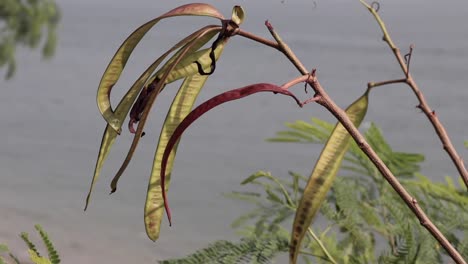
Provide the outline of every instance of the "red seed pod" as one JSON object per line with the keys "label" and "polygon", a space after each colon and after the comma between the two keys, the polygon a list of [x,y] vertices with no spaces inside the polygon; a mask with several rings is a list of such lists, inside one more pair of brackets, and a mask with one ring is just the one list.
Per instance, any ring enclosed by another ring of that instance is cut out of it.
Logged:
{"label": "red seed pod", "polygon": [[273,84],[264,83],[260,83],[228,91],[218,95],[208,100],[201,104],[189,113],[173,132],[166,146],[161,163],[161,169],[160,173],[162,194],[165,208],[170,226],[171,224],[171,214],[165,190],[165,176],[168,159],[173,148],[185,130],[195,121],[204,114],[213,108],[224,103],[242,98],[260,92],[272,92],[276,94],[278,93],[292,97],[300,107],[304,104],[300,102],[296,96],[287,90]]}

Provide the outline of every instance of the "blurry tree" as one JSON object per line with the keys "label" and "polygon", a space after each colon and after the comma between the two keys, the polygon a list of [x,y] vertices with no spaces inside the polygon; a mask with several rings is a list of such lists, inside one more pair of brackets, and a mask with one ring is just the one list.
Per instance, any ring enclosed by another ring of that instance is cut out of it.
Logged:
{"label": "blurry tree", "polygon": [[54,0],[0,0],[0,68],[7,65],[6,79],[10,78],[14,75],[16,67],[15,57],[15,53],[17,45],[23,45],[32,49],[36,48],[40,45],[43,35],[47,34],[46,39],[42,46],[42,53],[45,58],[52,56],[54,54],[56,42],[56,27],[60,19],[60,15],[59,10]]}

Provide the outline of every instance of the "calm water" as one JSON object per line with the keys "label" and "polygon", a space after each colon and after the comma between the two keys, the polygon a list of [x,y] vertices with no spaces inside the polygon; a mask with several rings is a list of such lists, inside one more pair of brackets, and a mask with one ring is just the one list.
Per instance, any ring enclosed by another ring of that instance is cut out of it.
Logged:
{"label": "calm water", "polygon": [[[87,212],[82,211],[104,126],[95,104],[95,93],[102,73],[114,52],[127,35],[142,23],[186,1],[131,1],[102,0],[62,1],[63,19],[60,29],[57,53],[52,61],[42,62],[38,53],[20,49],[18,56],[19,70],[13,81],[0,81],[0,167],[0,222],[0,241],[20,246],[16,234],[22,231],[31,231],[34,223],[42,224],[51,234],[65,263],[148,263],[157,259],[183,255],[216,239],[235,238],[230,223],[247,205],[222,198],[222,193],[237,189],[241,180],[256,170],[269,170],[276,175],[286,175],[289,169],[308,175],[315,161],[321,146],[267,143],[263,140],[283,128],[284,122],[315,117],[333,120],[323,108],[311,104],[300,110],[288,99],[268,94],[253,96],[245,100],[229,104],[208,114],[188,130],[178,151],[170,197],[174,215],[174,226],[170,229],[164,221],[161,239],[156,243],[149,242],[144,232],[143,209],[147,183],[159,130],[175,89],[167,89],[154,109],[145,138],[120,183],[118,192],[110,197],[108,184],[126,153],[131,137],[127,132],[120,137],[106,165]],[[214,2],[226,16],[230,15],[232,5],[241,3],[248,14],[243,29],[269,37],[262,23],[268,18],[308,68],[317,68],[321,82],[338,104],[345,107],[364,91],[366,82],[400,78],[401,74],[392,54],[380,39],[381,35],[375,22],[367,11],[357,1],[319,1],[316,9],[312,1],[264,1]],[[413,42],[416,46],[411,68],[431,107],[435,108],[458,150],[463,156],[468,154],[462,147],[463,140],[468,139],[467,107],[468,59],[468,4],[460,1],[420,1],[383,1],[381,12],[396,43],[404,50]],[[456,176],[456,172],[427,120],[415,107],[417,103],[411,91],[406,86],[386,86],[372,92],[367,120],[378,124],[395,150],[427,154],[422,172],[436,180],[442,180],[445,175]],[[206,99],[221,91],[259,82],[282,83],[299,75],[280,53],[260,47],[255,43],[236,37],[230,43],[200,99]],[[211,20],[191,18],[164,22],[139,45],[115,91],[116,99],[152,61],[175,41]]]}

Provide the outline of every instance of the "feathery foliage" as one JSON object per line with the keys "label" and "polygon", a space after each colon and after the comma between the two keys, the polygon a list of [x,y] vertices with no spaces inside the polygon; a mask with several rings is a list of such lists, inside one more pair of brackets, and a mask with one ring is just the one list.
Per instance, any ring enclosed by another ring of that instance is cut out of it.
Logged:
{"label": "feathery foliage", "polygon": [[26,46],[32,49],[37,47],[40,43],[45,30],[47,34],[42,48],[42,53],[45,58],[49,57],[54,54],[56,42],[56,27],[60,17],[59,11],[56,3],[52,0],[37,0],[33,1],[17,0],[1,0],[0,5],[0,67],[7,65],[6,79],[10,79],[14,74],[16,68],[15,53],[17,45],[21,45]]}
{"label": "feathery foliage", "polygon": [[[266,172],[257,172],[241,183],[261,186],[261,192],[238,192],[231,195],[256,204],[255,210],[241,216],[235,223],[246,237],[258,239],[279,230],[284,233],[283,225],[295,213],[289,248],[289,263],[296,263],[299,251],[319,262],[343,263],[408,262],[442,262],[446,252],[440,251],[436,242],[424,232],[408,208],[412,209],[417,218],[427,223],[426,228],[450,254],[457,263],[464,263],[461,256],[444,238],[449,238],[454,245],[464,247],[462,236],[467,216],[465,211],[466,197],[450,180],[446,185],[433,183],[418,173],[424,156],[418,154],[397,152],[386,142],[380,130],[372,124],[363,137],[357,128],[364,118],[368,104],[368,94],[371,88],[387,84],[406,82],[418,94],[418,89],[412,80],[409,70],[409,64],[413,48],[405,55],[406,65],[402,65],[403,57],[395,46],[377,12],[380,7],[378,3],[368,4],[360,0],[377,20],[390,47],[397,57],[406,78],[369,84],[365,93],[344,111],[336,105],[319,82],[315,70],[308,71],[267,20],[265,24],[275,43],[245,31],[239,27],[246,15],[240,5],[233,8],[231,19],[225,19],[217,9],[208,4],[193,3],[177,7],[149,21],[138,28],[124,41],[111,60],[99,84],[97,95],[98,109],[105,120],[106,125],[86,203],[86,210],[92,190],[113,143],[122,130],[122,126],[129,113],[129,130],[134,136],[126,157],[111,183],[111,192],[117,191],[117,182],[129,164],[144,132],[146,122],[154,102],[165,86],[179,79],[184,79],[164,122],[153,163],[145,207],[145,226],[148,237],[154,241],[159,238],[163,207],[171,224],[171,213],[166,196],[179,137],[189,125],[205,112],[221,104],[262,91],[268,91],[293,96],[301,108],[305,103],[315,102],[325,107],[341,122],[333,126],[315,118],[312,123],[300,121],[288,125],[290,129],[279,133],[272,141],[326,143],[306,186],[301,190],[303,177],[291,172],[292,181],[285,181]],[[220,94],[192,109],[196,98],[207,77],[215,71],[218,55],[228,40],[236,34],[281,51],[303,75],[285,83],[282,87],[264,83],[244,87]],[[111,105],[111,93],[134,49],[146,33],[162,19],[186,15],[213,17],[222,23],[218,26],[210,25],[202,28],[182,40],[153,62],[123,97],[116,108]],[[229,256],[238,261],[238,256],[249,256],[257,248],[250,245],[250,252],[224,241],[189,256],[189,261],[223,261]],[[315,93],[313,97],[301,102],[287,88],[302,82],[311,86]],[[322,216],[330,222],[317,236],[310,226],[321,206]],[[466,169],[449,143],[448,152],[466,181]],[[230,247],[232,255],[212,255],[218,251],[225,252],[221,245]],[[431,115],[424,100],[420,100],[420,107],[427,115]],[[199,50],[218,33],[210,49]],[[172,57],[158,70],[159,65],[173,52]],[[442,225],[444,235],[433,223]],[[351,137],[360,145],[350,144]],[[443,132],[434,124],[439,136]],[[341,167],[340,178],[334,182]],[[441,135],[442,142],[448,141]],[[387,181],[394,187],[388,187]],[[420,202],[415,203],[413,197]]]}
{"label": "feathery foliage", "polygon": [[48,254],[48,256],[52,264],[56,264],[60,263],[60,259],[57,252],[54,247],[48,236],[48,234],[44,231],[40,225],[35,225],[35,228],[38,232],[43,242],[46,247]]}
{"label": "feathery foliage", "polygon": [[288,250],[288,236],[280,236],[275,234],[259,238],[252,237],[244,238],[239,242],[237,243],[221,240],[214,243],[205,248],[194,253],[182,259],[177,259],[161,261],[158,263],[163,264],[193,264],[197,263],[214,264],[222,263],[225,264],[238,264],[242,263],[257,264],[270,263],[270,259],[277,255],[280,252]]}
{"label": "feathery foliage", "polygon": [[[50,239],[47,233],[43,229],[40,225],[35,225],[35,228],[39,234],[47,250],[48,258],[41,255],[37,249],[35,244],[29,239],[29,234],[25,232],[21,232],[20,236],[25,243],[28,249],[29,256],[31,261],[36,264],[60,264],[60,259],[57,252]],[[7,263],[3,257],[2,259],[2,254],[8,254],[10,259],[16,264],[20,264],[20,262],[16,256],[11,253],[6,245],[0,244],[0,264]]]}
{"label": "feathery foliage", "polygon": [[16,256],[11,253],[7,245],[1,244],[0,245],[0,264],[7,264],[6,260],[4,257],[4,255],[8,255],[8,256],[14,264],[19,264],[19,261]]}
{"label": "feathery foliage", "polygon": [[27,246],[29,250],[34,252],[36,255],[40,257],[41,256],[36,247],[34,243],[31,242],[29,238],[29,234],[25,232],[22,232],[20,235],[20,236]]}
{"label": "feathery foliage", "polygon": [[[437,242],[423,227],[375,168],[375,167],[354,142],[346,154],[345,161],[333,186],[321,208],[321,215],[324,220],[314,224],[309,229],[301,250],[304,263],[445,263],[448,259],[446,253]],[[373,123],[365,132],[366,139],[373,148],[421,205],[428,215],[463,256],[468,257],[468,210],[468,197],[462,187],[462,181],[457,186],[448,176],[445,183],[435,183],[419,173],[424,156],[419,154],[394,151],[386,141],[381,131]],[[270,236],[275,233],[288,238],[291,223],[307,178],[295,172],[290,172],[288,177],[275,177],[270,172],[259,171],[246,178],[241,184],[254,186],[255,191],[235,191],[225,196],[254,204],[253,210],[239,216],[231,225],[245,238]],[[278,132],[277,136],[267,140],[275,142],[289,142],[323,144],[333,128],[333,124],[314,118],[310,122],[298,121],[286,124],[288,130]],[[284,253],[288,251],[288,247],[277,249]],[[198,254],[206,254],[204,250],[199,250]],[[179,262],[183,263],[205,263],[203,262]]]}

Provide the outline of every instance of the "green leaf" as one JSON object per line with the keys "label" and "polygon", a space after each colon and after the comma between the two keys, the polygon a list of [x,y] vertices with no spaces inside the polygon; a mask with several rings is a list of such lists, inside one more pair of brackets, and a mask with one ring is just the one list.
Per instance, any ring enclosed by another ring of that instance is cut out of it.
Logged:
{"label": "green leaf", "polygon": [[270,201],[278,203],[282,204],[283,202],[279,196],[275,194],[275,192],[270,188],[266,188],[265,191],[267,194],[267,199],[272,200]]}
{"label": "green leaf", "polygon": [[[267,199],[274,203],[279,204],[290,206],[295,206],[295,201],[297,200],[292,200],[289,193],[286,189],[284,184],[276,177],[272,176],[270,172],[258,171],[241,182],[242,185],[248,184],[250,183],[260,185],[263,187],[267,195]],[[276,186],[271,185],[268,183],[261,181],[256,181],[261,178],[265,178],[275,183]],[[299,175],[289,172],[295,179],[296,184],[297,186],[298,177]],[[283,201],[275,192],[281,193],[284,199]]]}
{"label": "green leaf", "polygon": [[417,180],[408,180],[404,181],[405,185],[410,186],[419,187],[427,192],[430,192],[431,196],[440,198],[438,200],[443,200],[450,201],[468,206],[468,197],[464,191],[458,191],[458,188],[454,189],[450,188],[450,182],[448,186],[444,184],[440,183],[433,183],[426,177],[418,173],[416,175]]}
{"label": "green leaf", "polygon": [[20,236],[26,244],[29,250],[30,250],[34,251],[36,255],[40,256],[40,255],[36,248],[35,244],[30,241],[28,233],[24,232],[23,231],[20,235]]}
{"label": "green leaf", "polygon": [[384,230],[385,226],[381,219],[375,210],[370,204],[366,203],[362,203],[360,207],[361,214],[363,218],[366,222],[368,224],[371,226],[376,226],[374,227],[378,230]]}
{"label": "green leaf", "polygon": [[29,249],[28,251],[31,261],[36,264],[52,264],[47,258],[39,256],[34,250]]}
{"label": "green leaf", "polygon": [[287,142],[310,143],[325,143],[329,136],[333,126],[328,123],[312,117],[312,123],[308,123],[304,121],[300,120],[293,123],[286,123],[286,126],[291,130],[281,131],[277,132],[276,137],[267,139],[267,141],[274,142]]}
{"label": "green leaf", "polygon": [[41,238],[47,250],[50,261],[53,264],[58,264],[60,263],[60,259],[56,250],[49,238],[47,233],[44,231],[40,225],[35,225],[35,229],[39,232]]}
{"label": "green leaf", "polygon": [[235,243],[221,240],[214,243],[205,248],[183,258],[179,259],[174,259],[159,261],[160,264],[217,264],[221,263],[226,264],[235,264],[242,263],[261,264],[272,263],[272,258],[281,252],[287,251],[288,244],[286,238],[276,234],[269,234],[268,236],[262,237],[252,237],[244,238],[239,242]]}
{"label": "green leaf", "polygon": [[[341,123],[337,123],[334,129],[322,151],[305,189],[297,210],[293,226],[290,249],[290,263],[296,263],[298,253],[300,249],[302,241],[315,215],[325,198],[326,194],[331,187],[338,171],[344,156],[350,144],[351,137]],[[368,90],[359,98],[346,109],[346,113],[355,126],[358,128],[364,118],[368,107]]]}
{"label": "green leaf", "polygon": [[258,203],[256,202],[260,201],[261,194],[260,194],[256,192],[243,192],[231,191],[233,192],[224,194],[225,197],[233,199],[241,200],[253,203]]}
{"label": "green leaf", "polygon": [[9,250],[8,246],[4,244],[0,244],[0,254],[4,253],[9,252]]}
{"label": "green leaf", "polygon": [[250,183],[254,181],[259,178],[266,177],[271,177],[271,173],[270,172],[258,171],[247,178],[241,182],[241,185],[245,185]]}
{"label": "green leaf", "polygon": [[468,148],[468,141],[465,141],[464,144],[465,148]]}
{"label": "green leaf", "polygon": [[23,46],[33,49],[37,48],[43,42],[43,58],[47,58],[53,55],[54,49],[56,42],[56,27],[60,19],[60,11],[57,4],[52,0],[31,1],[2,0],[0,3],[0,22],[1,26],[0,41],[0,67],[7,66],[6,79],[10,78],[14,75],[16,66],[15,53],[18,47]]}
{"label": "green leaf", "polygon": [[292,187],[294,195],[294,200],[292,201],[296,202],[298,197],[299,191],[299,181],[302,175],[296,173],[291,171],[289,171],[289,174],[293,179]]}
{"label": "green leaf", "polygon": [[19,257],[17,257],[12,253],[11,252],[8,254],[11,259],[12,259],[14,264],[20,264],[20,262],[18,258]]}
{"label": "green leaf", "polygon": [[97,97],[98,107],[103,117],[116,132],[119,132],[121,124],[115,116],[111,106],[110,96],[112,88],[118,80],[130,56],[134,49],[147,32],[158,22],[163,19],[176,16],[209,16],[222,20],[223,17],[218,10],[207,4],[198,4],[189,4],[178,7],[146,23],[133,32],[122,44],[113,57],[103,75],[100,83],[98,89]]}
{"label": "green leaf", "polygon": [[445,179],[447,183],[447,185],[449,188],[450,189],[453,191],[454,190],[456,190],[456,187],[454,183],[452,178],[448,176],[446,176]]}
{"label": "green leaf", "polygon": [[240,227],[246,223],[246,222],[255,217],[259,214],[258,210],[255,210],[251,211],[242,215],[235,220],[231,223],[231,228],[233,228],[235,229]]}

